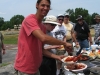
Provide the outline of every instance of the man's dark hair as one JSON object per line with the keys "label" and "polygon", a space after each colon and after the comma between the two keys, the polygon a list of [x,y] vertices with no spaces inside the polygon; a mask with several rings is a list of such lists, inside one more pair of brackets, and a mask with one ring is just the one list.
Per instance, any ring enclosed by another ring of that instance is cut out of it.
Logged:
{"label": "man's dark hair", "polygon": [[[38,4],[43,0],[37,0],[37,4]],[[51,5],[51,1],[50,0],[46,0],[50,3]]]}

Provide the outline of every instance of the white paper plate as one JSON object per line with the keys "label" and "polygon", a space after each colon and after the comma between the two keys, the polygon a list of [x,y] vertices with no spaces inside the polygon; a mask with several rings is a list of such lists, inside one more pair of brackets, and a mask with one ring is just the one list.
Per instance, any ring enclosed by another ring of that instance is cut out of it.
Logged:
{"label": "white paper plate", "polygon": [[[79,64],[83,64],[85,67],[81,69],[71,70],[77,72],[78,72],[86,69],[87,67],[87,65],[83,63],[76,63]],[[66,68],[68,67],[67,66],[68,65],[64,66],[64,69],[68,71],[70,70]]]}
{"label": "white paper plate", "polygon": [[72,61],[66,61],[68,62],[64,61],[69,57],[74,57],[72,56],[68,56],[66,57],[61,60],[63,63],[69,64],[76,63]]}

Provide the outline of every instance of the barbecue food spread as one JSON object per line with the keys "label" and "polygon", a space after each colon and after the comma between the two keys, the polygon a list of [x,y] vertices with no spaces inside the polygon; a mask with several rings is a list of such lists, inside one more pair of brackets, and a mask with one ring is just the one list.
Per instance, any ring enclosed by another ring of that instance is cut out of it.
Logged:
{"label": "barbecue food spread", "polygon": [[89,57],[93,59],[97,58],[96,57],[96,52],[97,51],[93,50],[89,53]]}
{"label": "barbecue food spread", "polygon": [[97,57],[100,58],[100,50],[98,50],[97,53]]}
{"label": "barbecue food spread", "polygon": [[77,56],[68,56],[62,59],[62,62],[72,64],[70,63],[75,63],[76,62],[80,59],[81,55],[81,54]]}
{"label": "barbecue food spread", "polygon": [[68,64],[66,67],[67,69],[72,70],[82,69],[86,67],[85,66],[83,63],[77,63],[75,64]]}

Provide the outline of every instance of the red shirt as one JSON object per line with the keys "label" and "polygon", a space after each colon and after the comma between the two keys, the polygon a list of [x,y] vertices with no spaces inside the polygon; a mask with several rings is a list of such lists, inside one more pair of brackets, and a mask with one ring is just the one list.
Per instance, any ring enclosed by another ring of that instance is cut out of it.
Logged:
{"label": "red shirt", "polygon": [[41,41],[32,34],[33,31],[34,33],[34,30],[38,30],[41,29],[45,34],[45,28],[42,24],[42,22],[39,26],[39,23],[38,23],[36,18],[34,14],[32,14],[30,15],[24,19],[23,23],[22,21],[22,26],[20,30],[18,41],[18,51],[16,57],[15,64],[14,68],[15,66],[15,69],[19,70],[19,71],[31,74],[33,74],[37,72],[40,65],[42,61],[42,45],[43,45]]}

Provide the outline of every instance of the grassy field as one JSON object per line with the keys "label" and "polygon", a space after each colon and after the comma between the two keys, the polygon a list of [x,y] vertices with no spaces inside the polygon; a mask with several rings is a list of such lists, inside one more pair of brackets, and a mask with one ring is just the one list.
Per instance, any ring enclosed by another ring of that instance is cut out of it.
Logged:
{"label": "grassy field", "polygon": [[0,31],[3,35],[4,37],[4,41],[3,39],[4,44],[17,44],[18,39],[18,35],[19,31],[16,31],[13,30],[9,31]]}
{"label": "grassy field", "polygon": [[16,35],[4,35],[4,42],[3,40],[4,44],[17,44],[18,37],[17,33]]}
{"label": "grassy field", "polygon": [[[11,35],[4,35],[4,44],[17,44],[18,36],[18,34],[15,34]],[[90,29],[91,35],[94,36],[94,29]],[[6,34],[4,32],[1,33]]]}

